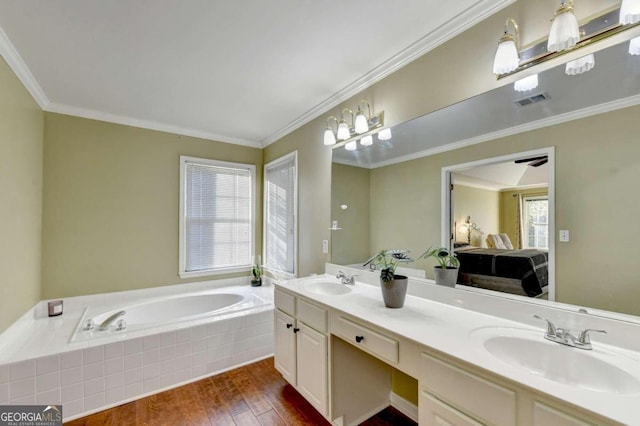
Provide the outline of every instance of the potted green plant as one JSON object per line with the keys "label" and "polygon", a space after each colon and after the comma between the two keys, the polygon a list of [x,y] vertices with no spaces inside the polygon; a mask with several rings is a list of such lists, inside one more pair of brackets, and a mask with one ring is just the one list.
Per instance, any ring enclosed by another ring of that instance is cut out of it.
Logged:
{"label": "potted green plant", "polygon": [[455,287],[457,280],[459,265],[459,261],[455,253],[444,247],[430,247],[427,251],[420,256],[419,259],[426,259],[432,257],[440,264],[434,267],[434,272],[436,284],[451,287]]}
{"label": "potted green plant", "polygon": [[253,263],[251,270],[252,277],[251,284],[252,287],[257,287],[262,285],[261,279],[263,274],[263,269],[261,265],[260,256],[257,257],[257,263],[255,260]]}
{"label": "potted green plant", "polygon": [[362,265],[366,266],[373,263],[380,271],[380,276],[382,295],[386,307],[391,308],[399,308],[403,307],[406,295],[408,282],[408,277],[401,275],[395,275],[396,269],[400,263],[406,263],[414,261],[408,256],[408,250],[382,250],[373,256]]}

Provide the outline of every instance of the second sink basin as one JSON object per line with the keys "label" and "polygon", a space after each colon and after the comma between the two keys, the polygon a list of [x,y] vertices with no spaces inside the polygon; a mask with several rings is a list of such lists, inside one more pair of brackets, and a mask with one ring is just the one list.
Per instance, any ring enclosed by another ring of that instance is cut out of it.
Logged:
{"label": "second sink basin", "polygon": [[627,394],[640,392],[640,371],[637,360],[600,348],[594,342],[594,349],[589,351],[570,347],[545,340],[542,332],[515,328],[489,327],[475,330],[472,334],[472,338],[479,340],[489,354],[510,365],[555,382],[594,391]]}
{"label": "second sink basin", "polygon": [[351,288],[347,285],[341,284],[340,282],[326,281],[313,281],[305,285],[305,289],[309,291],[317,294],[326,295],[340,295],[345,294],[351,292]]}

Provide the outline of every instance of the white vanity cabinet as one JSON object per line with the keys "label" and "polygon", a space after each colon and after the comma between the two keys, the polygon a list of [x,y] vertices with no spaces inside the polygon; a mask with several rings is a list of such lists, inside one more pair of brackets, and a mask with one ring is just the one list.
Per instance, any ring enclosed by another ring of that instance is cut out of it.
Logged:
{"label": "white vanity cabinet", "polygon": [[328,416],[328,363],[327,310],[317,305],[279,289],[275,289],[275,327],[274,331],[275,339],[274,349],[275,367],[289,383],[293,386],[324,416]]}

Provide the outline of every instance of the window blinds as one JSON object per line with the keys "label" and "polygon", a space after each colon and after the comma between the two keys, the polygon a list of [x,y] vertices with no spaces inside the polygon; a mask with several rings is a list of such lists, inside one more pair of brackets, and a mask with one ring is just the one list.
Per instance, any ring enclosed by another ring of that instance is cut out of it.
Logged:
{"label": "window blinds", "polygon": [[297,183],[296,156],[295,152],[265,166],[265,187],[264,191],[265,203],[264,213],[265,217],[264,254],[265,265],[271,269],[295,275],[296,253],[296,221],[297,199]]}
{"label": "window blinds", "polygon": [[203,271],[249,265],[252,252],[252,169],[220,166],[203,162],[187,160],[184,166],[185,179],[184,216],[185,272]]}

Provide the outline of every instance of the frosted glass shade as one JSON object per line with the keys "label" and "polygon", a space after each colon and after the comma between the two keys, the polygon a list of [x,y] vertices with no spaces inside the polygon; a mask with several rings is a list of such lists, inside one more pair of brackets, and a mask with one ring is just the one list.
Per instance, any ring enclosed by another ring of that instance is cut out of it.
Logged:
{"label": "frosted glass shade", "polygon": [[371,135],[370,135],[363,137],[360,141],[361,145],[365,146],[369,146],[373,144],[373,139]]}
{"label": "frosted glass shade", "polygon": [[346,144],[345,145],[345,149],[349,151],[353,151],[357,149],[357,141],[351,141]]}
{"label": "frosted glass shade", "polygon": [[578,59],[567,63],[565,69],[565,73],[568,75],[578,75],[586,72],[592,69],[595,65],[595,59],[593,54],[591,54]]}
{"label": "frosted glass shade", "polygon": [[640,21],[640,0],[623,0],[621,5],[620,12],[620,24],[624,25],[636,23]]}
{"label": "frosted glass shade", "polygon": [[381,140],[389,140],[393,137],[392,136],[390,128],[388,128],[381,130],[378,134],[378,139]]}
{"label": "frosted glass shade", "polygon": [[636,37],[630,41],[629,48],[629,54],[632,55],[640,55],[640,37]]}
{"label": "frosted glass shade", "polygon": [[346,122],[342,121],[341,121],[338,126],[337,133],[337,139],[340,140],[345,140],[350,138],[351,136],[349,128]]}
{"label": "frosted glass shade", "polygon": [[327,146],[336,144],[336,140],[335,136],[333,132],[330,128],[327,128],[324,133],[324,145],[328,145]]}
{"label": "frosted glass shade", "polygon": [[501,40],[499,44],[495,55],[493,67],[493,73],[498,75],[508,73],[518,68],[519,64],[519,54],[514,39],[508,39],[506,40]]}
{"label": "frosted glass shade", "polygon": [[533,75],[529,76],[519,80],[514,83],[514,90],[520,92],[524,92],[532,90],[538,87],[539,82],[538,81],[538,73]]}
{"label": "frosted glass shade", "polygon": [[572,48],[580,39],[580,32],[578,23],[576,18],[572,11],[566,11],[556,15],[552,23],[548,39],[547,50],[550,52],[556,52]]}
{"label": "frosted glass shade", "polygon": [[363,112],[359,111],[356,115],[354,129],[357,134],[361,134],[366,132],[369,131],[369,127],[367,118],[366,117]]}

